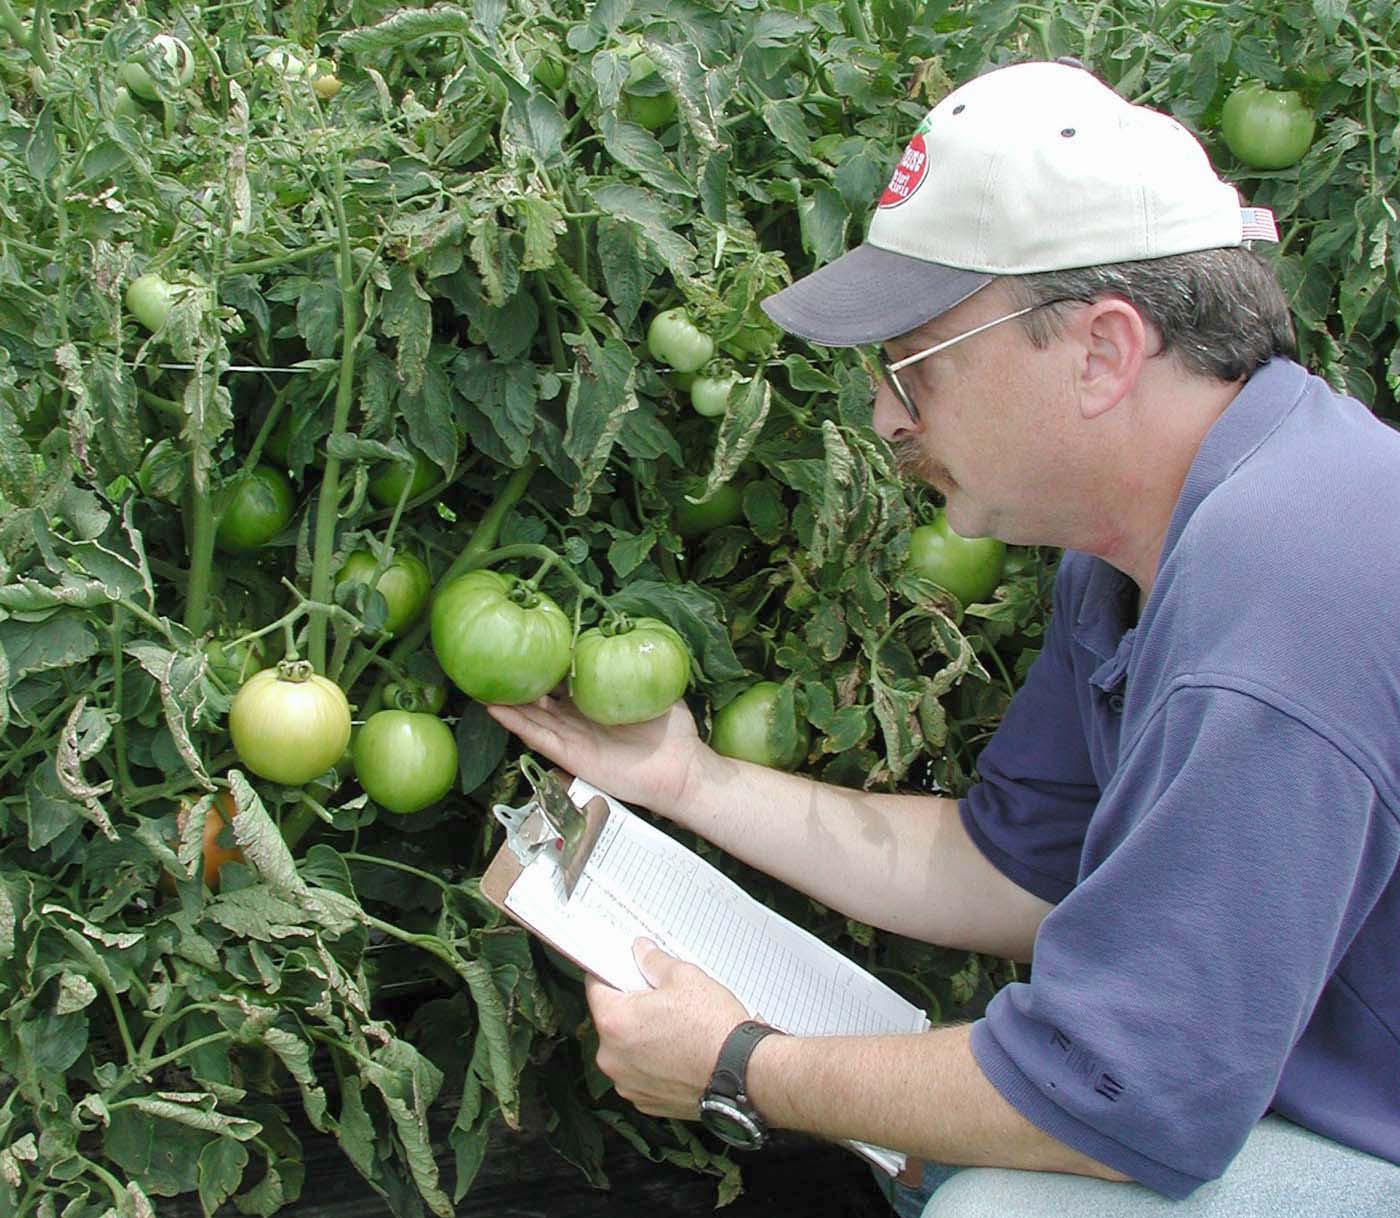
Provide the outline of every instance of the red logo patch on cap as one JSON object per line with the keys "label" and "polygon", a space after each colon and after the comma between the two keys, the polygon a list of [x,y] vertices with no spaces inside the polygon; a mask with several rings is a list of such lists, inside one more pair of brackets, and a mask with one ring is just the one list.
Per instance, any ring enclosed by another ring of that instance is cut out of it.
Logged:
{"label": "red logo patch on cap", "polygon": [[928,165],[928,156],[923,135],[921,132],[913,137],[895,169],[889,183],[879,201],[879,208],[896,207],[908,200],[921,185],[926,176]]}

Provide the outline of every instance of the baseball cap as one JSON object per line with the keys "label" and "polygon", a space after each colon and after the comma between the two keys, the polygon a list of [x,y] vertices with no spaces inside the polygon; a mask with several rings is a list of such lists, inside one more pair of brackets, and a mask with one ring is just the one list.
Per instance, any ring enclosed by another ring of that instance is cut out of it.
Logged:
{"label": "baseball cap", "polygon": [[1278,238],[1268,209],[1242,207],[1236,188],[1217,177],[1201,144],[1179,122],[1164,113],[1132,104],[1080,66],[1059,62],[1030,62],[999,68],[964,84],[944,98],[920,123],[881,196],[863,244],[762,302],[765,311],[782,329],[825,346],[850,346],[880,342],[914,330],[962,301],[996,277],[1140,260]]}

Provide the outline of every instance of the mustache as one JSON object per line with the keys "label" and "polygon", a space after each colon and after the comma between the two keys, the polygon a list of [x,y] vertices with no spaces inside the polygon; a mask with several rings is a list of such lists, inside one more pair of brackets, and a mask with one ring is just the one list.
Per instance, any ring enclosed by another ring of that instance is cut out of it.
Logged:
{"label": "mustache", "polygon": [[922,482],[936,487],[949,479],[948,470],[920,447],[916,440],[908,439],[894,442],[890,445],[896,468],[902,480]]}

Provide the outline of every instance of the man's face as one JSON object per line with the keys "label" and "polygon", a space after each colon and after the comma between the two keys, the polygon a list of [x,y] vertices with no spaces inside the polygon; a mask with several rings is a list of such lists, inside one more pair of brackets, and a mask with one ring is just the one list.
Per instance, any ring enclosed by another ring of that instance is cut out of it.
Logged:
{"label": "man's face", "polygon": [[[874,405],[874,429],[891,444],[903,475],[928,483],[945,497],[950,524],[964,536],[994,535],[1010,541],[1039,541],[1046,530],[1039,517],[1054,500],[1054,467],[1064,446],[1062,398],[1057,391],[1065,371],[1055,357],[1056,343],[1044,349],[1033,346],[1019,320],[995,326],[899,371],[896,375],[918,410],[919,421],[913,420],[886,379],[878,385]],[[992,284],[920,330],[885,343],[885,356],[893,363],[1016,310],[1020,306],[1001,285]]]}

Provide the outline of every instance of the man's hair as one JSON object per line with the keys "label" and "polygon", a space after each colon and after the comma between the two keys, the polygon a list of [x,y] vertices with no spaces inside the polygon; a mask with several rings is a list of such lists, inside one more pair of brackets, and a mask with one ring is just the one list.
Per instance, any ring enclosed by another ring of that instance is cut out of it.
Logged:
{"label": "man's hair", "polygon": [[[1191,372],[1225,381],[1243,379],[1276,355],[1292,357],[1296,350],[1295,332],[1285,296],[1271,267],[1246,247],[1213,249],[1153,259],[1016,276],[1010,282],[1014,296],[1027,306],[1064,298],[1087,302],[1107,295],[1124,299],[1161,333],[1164,354],[1174,353]],[[1063,320],[1055,309],[1046,307],[1021,319],[1034,345],[1042,347],[1058,334]]]}

